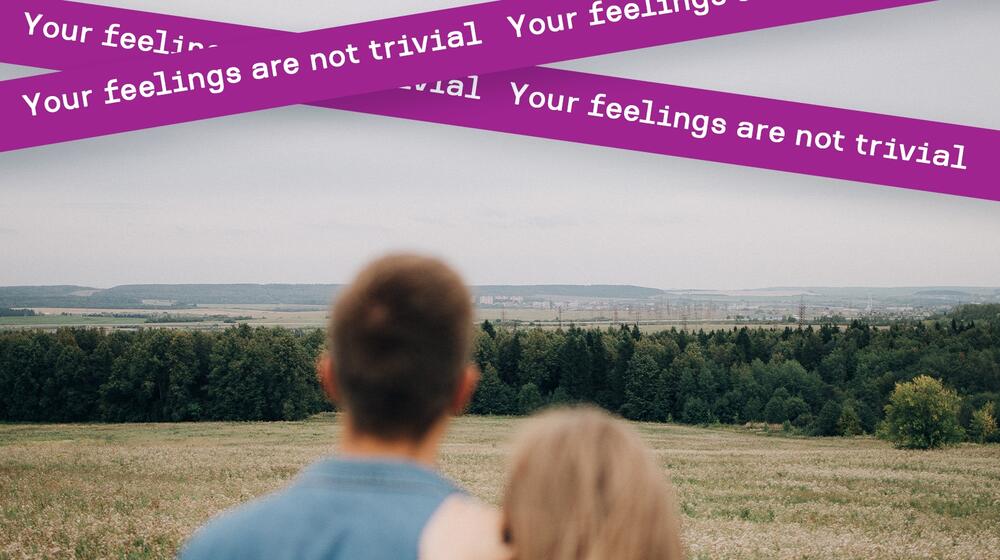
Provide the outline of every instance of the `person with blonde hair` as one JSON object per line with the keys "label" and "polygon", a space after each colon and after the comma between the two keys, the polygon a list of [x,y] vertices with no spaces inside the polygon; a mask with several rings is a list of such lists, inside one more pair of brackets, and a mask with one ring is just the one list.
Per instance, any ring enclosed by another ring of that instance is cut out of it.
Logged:
{"label": "person with blonde hair", "polygon": [[671,486],[636,431],[625,423],[594,407],[552,410],[528,421],[516,442],[501,510],[504,537],[516,560],[679,560],[683,558],[678,515]]}
{"label": "person with blonde hair", "polygon": [[[591,406],[550,410],[526,421],[515,442],[499,517],[468,501],[450,501],[428,527],[419,558],[429,560],[484,560],[486,549],[507,560],[683,560],[679,521],[672,488],[637,433],[627,423]],[[502,536],[505,548],[496,548]]]}

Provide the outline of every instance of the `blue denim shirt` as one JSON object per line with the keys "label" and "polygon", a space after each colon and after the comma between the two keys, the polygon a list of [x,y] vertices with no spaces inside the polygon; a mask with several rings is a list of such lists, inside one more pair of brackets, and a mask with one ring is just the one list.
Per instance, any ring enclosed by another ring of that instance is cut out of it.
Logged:
{"label": "blue denim shirt", "polygon": [[456,486],[432,471],[412,463],[400,462],[339,459],[327,459],[308,467],[288,488],[220,515],[198,531],[183,548],[179,556],[182,560],[288,559],[317,560],[396,560],[417,558],[421,533],[430,518],[447,497],[461,491]]}

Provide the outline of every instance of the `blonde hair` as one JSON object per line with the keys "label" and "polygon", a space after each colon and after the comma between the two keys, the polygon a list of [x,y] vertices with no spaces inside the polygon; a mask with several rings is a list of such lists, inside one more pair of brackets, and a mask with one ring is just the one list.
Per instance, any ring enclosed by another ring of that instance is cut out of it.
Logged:
{"label": "blonde hair", "polygon": [[636,432],[624,422],[596,409],[588,407],[550,411],[528,421],[516,443],[502,508],[505,536],[513,546],[516,560],[680,560],[683,556],[678,518],[672,488]]}

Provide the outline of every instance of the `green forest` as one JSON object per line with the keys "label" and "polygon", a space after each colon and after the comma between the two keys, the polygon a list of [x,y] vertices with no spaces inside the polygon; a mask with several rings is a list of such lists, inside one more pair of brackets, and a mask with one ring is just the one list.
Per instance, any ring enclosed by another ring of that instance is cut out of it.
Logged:
{"label": "green forest", "polygon": [[[477,329],[473,354],[484,375],[471,407],[472,414],[524,415],[548,404],[591,402],[633,420],[681,422],[692,424],[765,422],[812,435],[849,435],[875,432],[895,384],[929,374],[961,397],[959,422],[967,427],[974,412],[1000,399],[1000,305],[964,307],[937,321],[900,323],[881,329],[857,321],[844,328],[830,325],[779,330],[741,327],[714,331],[641,333],[635,324],[608,329],[515,329],[484,323]],[[323,331],[241,326],[219,331],[62,329],[55,332],[11,331],[0,333],[0,420],[47,422],[146,422],[216,420],[295,420],[328,409],[315,378],[313,363],[326,342]]]}
{"label": "green forest", "polygon": [[31,309],[9,308],[4,307],[0,307],[0,317],[31,317],[36,315],[35,311]]}

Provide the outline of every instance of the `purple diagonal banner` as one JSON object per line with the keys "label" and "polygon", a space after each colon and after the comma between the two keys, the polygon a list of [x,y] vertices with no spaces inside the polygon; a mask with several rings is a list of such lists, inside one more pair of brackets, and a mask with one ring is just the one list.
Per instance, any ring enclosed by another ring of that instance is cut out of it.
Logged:
{"label": "purple diagonal banner", "polygon": [[[481,76],[476,91],[483,99],[502,99],[489,105],[488,112],[472,103],[456,103],[442,95],[422,94],[418,103],[407,103],[404,95],[418,96],[409,92],[390,91],[323,102],[320,106],[610,147],[993,200],[1000,200],[1000,135],[998,131],[712,91],[545,68],[531,68]],[[573,112],[548,109],[550,100],[565,107],[571,98],[577,98]],[[534,107],[528,97],[542,91],[544,98],[536,94]]]}
{"label": "purple diagonal banner", "polygon": [[[400,29],[433,29],[458,31],[465,45],[435,53],[376,60],[362,71],[348,63],[321,79],[293,82],[297,75],[264,79],[244,89],[244,82],[222,93],[186,92],[176,108],[153,97],[131,107],[124,101],[104,107],[106,115],[132,114],[141,121],[80,123],[84,130],[71,129],[72,110],[30,118],[59,120],[58,126],[43,126],[35,140],[23,138],[22,129],[6,128],[1,146],[9,149],[302,102],[329,107],[512,133],[997,200],[998,168],[988,155],[1000,147],[995,131],[540,68],[525,68],[458,80],[426,82],[415,91],[393,89],[357,97],[319,101],[311,88],[336,96],[469,71],[520,66],[917,3],[912,1],[813,3],[755,0],[718,5],[712,13],[679,12],[629,21],[625,10],[613,12],[614,2],[497,2],[352,26],[300,35],[119,9],[47,0],[21,3],[20,29],[5,12],[0,24],[0,60],[51,68],[78,68],[69,72],[0,83],[0,111],[6,109],[6,88],[48,78],[58,85],[78,81],[101,84],[105,78],[128,84],[128,76],[170,71],[151,68],[247,68],[255,61],[269,61],[270,70],[280,74],[289,52],[301,63],[332,37],[361,49],[363,36],[390,36]],[[91,42],[64,40],[73,30],[63,27],[61,37],[47,38],[45,24],[69,21],[91,29]],[[223,45],[169,57],[127,56],[184,49]],[[401,61],[399,74],[385,68]],[[371,56],[394,53],[372,49]],[[311,38],[302,46],[292,39]],[[196,106],[207,98],[209,107]],[[91,73],[103,76],[89,82]]]}
{"label": "purple diagonal banner", "polygon": [[[674,42],[916,3],[912,0],[843,0],[836,2],[803,2],[799,0],[716,1],[709,12],[687,10],[629,20],[619,8],[619,21],[611,24],[606,5],[601,2],[558,0],[505,0],[296,34],[283,34],[231,42],[216,48],[185,52],[177,56],[126,60],[0,83],[0,120],[17,132],[0,138],[1,151],[377,91],[411,83],[476,73],[488,73]],[[92,28],[92,36],[83,41],[92,46],[106,34],[107,25],[92,25],[59,15],[60,2],[30,1],[31,10],[16,2],[5,2],[0,13],[0,50],[10,50],[12,37],[24,34],[38,13],[56,22],[56,32],[64,24]],[[32,38],[73,43],[58,32],[54,38],[44,37],[45,23],[40,21]],[[589,9],[603,7],[601,25],[590,25]],[[251,67],[259,62],[267,67],[261,80],[250,77]],[[192,75],[223,76],[210,87]],[[295,59],[295,69],[280,62]],[[127,24],[120,22],[119,39]],[[54,112],[45,109],[48,99]]]}

